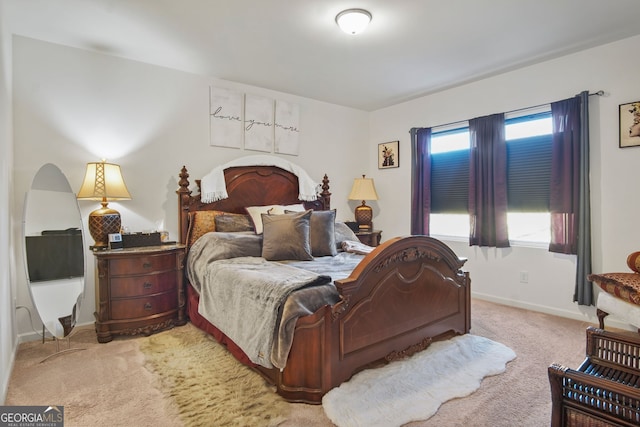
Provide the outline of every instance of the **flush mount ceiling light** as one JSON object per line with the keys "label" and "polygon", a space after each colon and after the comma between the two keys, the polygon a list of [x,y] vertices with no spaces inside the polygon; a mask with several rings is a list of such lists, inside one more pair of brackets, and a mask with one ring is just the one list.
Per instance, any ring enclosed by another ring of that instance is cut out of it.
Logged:
{"label": "flush mount ceiling light", "polygon": [[336,16],[335,20],[338,26],[346,33],[354,35],[359,33],[365,30],[372,18],[371,13],[363,9],[348,9],[341,12]]}

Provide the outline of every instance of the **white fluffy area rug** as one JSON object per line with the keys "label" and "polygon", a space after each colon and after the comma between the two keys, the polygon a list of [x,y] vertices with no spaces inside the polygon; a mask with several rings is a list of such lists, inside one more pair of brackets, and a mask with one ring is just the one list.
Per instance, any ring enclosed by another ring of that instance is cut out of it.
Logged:
{"label": "white fluffy area rug", "polygon": [[324,397],[322,402],[325,413],[338,427],[365,426],[369,427],[378,426],[385,427],[402,425],[412,421],[426,420],[436,413],[441,404],[451,399],[467,396],[478,389],[483,377],[503,373],[508,362],[516,358],[516,354],[509,347],[480,336],[467,334],[445,341],[435,342],[427,349],[407,359],[393,362],[381,368],[362,371],[340,386],[329,391]]}

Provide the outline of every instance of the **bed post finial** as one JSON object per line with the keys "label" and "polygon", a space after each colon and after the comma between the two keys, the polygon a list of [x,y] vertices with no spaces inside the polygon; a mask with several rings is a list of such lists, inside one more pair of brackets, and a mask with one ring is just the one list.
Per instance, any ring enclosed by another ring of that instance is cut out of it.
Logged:
{"label": "bed post finial", "polygon": [[189,183],[188,179],[189,175],[184,164],[179,175],[180,178],[179,183],[179,189],[175,192],[178,194],[179,202],[179,227],[180,243],[186,243],[186,237],[188,225],[188,209],[191,193],[189,189]]}
{"label": "bed post finial", "polygon": [[188,192],[189,181],[188,180],[189,175],[187,171],[186,166],[183,165],[183,166],[180,173],[179,174],[180,179],[179,184],[180,188],[177,192]]}
{"label": "bed post finial", "polygon": [[325,174],[322,181],[322,192],[320,193],[320,197],[322,201],[324,210],[330,210],[330,200],[331,192],[329,192],[329,180],[327,174]]}

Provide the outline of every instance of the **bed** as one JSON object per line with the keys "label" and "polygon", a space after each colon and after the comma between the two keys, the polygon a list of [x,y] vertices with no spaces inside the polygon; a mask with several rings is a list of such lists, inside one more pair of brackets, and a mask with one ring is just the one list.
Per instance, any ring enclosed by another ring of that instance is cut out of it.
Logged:
{"label": "bed", "polygon": [[[284,367],[267,367],[255,362],[242,348],[200,313],[200,294],[187,279],[182,293],[190,320],[196,326],[210,333],[240,361],[255,369],[276,387],[277,393],[290,402],[320,403],[324,394],[363,369],[411,355],[428,347],[431,342],[470,332],[470,276],[462,268],[465,260],[460,258],[444,243],[426,236],[410,236],[390,239],[360,258],[349,275],[329,284],[336,292],[334,299],[322,304],[311,313],[297,317],[291,328],[293,332]],[[314,200],[301,200],[301,185],[298,180],[299,174],[276,166],[262,165],[229,166],[223,170],[227,195],[223,199],[204,203],[201,194],[201,180],[196,180],[196,188],[191,191],[187,167],[183,167],[179,175],[179,231],[181,243],[187,244],[187,264],[199,243],[194,234],[208,235],[220,233],[202,233],[206,227],[199,218],[207,213],[244,215],[248,207],[301,205],[305,216],[309,210],[314,216],[330,209],[329,178],[325,175]],[[273,227],[265,222],[264,245]],[[304,215],[286,211],[284,215]]]}

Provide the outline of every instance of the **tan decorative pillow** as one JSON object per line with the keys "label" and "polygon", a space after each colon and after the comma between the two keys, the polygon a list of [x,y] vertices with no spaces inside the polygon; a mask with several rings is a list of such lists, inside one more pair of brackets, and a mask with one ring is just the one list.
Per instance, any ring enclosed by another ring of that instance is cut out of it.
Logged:
{"label": "tan decorative pillow", "polygon": [[596,283],[602,289],[608,293],[628,302],[636,305],[640,305],[640,274],[636,273],[623,273],[613,272],[615,273],[591,274],[587,277],[588,280]]}
{"label": "tan decorative pillow", "polygon": [[310,226],[310,221],[312,210],[307,211],[287,214],[274,215],[262,214],[263,228],[263,236],[262,257],[268,260],[278,261],[279,260],[313,260],[311,249],[309,232]]}
{"label": "tan decorative pillow", "polygon": [[200,237],[205,234],[212,231],[216,231],[215,222],[216,216],[224,214],[222,211],[210,210],[212,211],[200,211],[189,213],[189,227],[186,240],[189,247]]}

